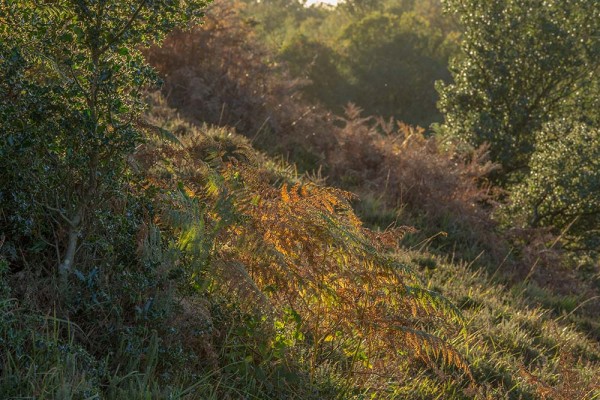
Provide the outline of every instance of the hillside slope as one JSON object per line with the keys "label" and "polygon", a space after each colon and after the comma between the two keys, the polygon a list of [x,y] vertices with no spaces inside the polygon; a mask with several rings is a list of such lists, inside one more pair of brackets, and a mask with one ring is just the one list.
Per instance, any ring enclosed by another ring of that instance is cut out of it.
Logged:
{"label": "hillside slope", "polygon": [[[91,269],[73,277],[71,294],[61,310],[43,307],[40,295],[27,292],[23,274],[9,275],[3,260],[2,341],[5,350],[0,371],[0,390],[9,398],[34,395],[40,398],[311,398],[520,398],[593,399],[599,396],[600,354],[599,346],[540,309],[529,309],[516,293],[511,294],[465,264],[455,264],[426,253],[398,248],[404,229],[374,232],[364,229],[348,204],[349,194],[296,175],[292,167],[256,152],[246,140],[228,129],[190,126],[156,98],[147,128],[151,135],[130,161],[137,177],[131,181],[130,200],[140,210],[128,236],[134,241],[125,251],[138,260],[138,271],[119,269]],[[56,312],[69,315],[69,321],[52,316]],[[436,290],[461,309],[456,309]]]}
{"label": "hillside slope", "polygon": [[[207,3],[197,0],[127,2],[114,0],[95,2],[60,0],[52,2],[3,2],[0,12],[0,171],[0,399],[77,399],[600,399],[600,352],[598,337],[597,283],[577,279],[596,270],[568,270],[556,237],[546,229],[501,229],[492,215],[498,196],[486,175],[497,166],[487,160],[486,146],[463,153],[416,127],[376,117],[365,117],[351,104],[339,118],[299,97],[298,81],[288,80],[285,69],[267,62],[238,17],[224,8],[203,27],[175,33],[162,48],[146,48],[177,27],[198,22]],[[145,54],[165,76],[164,93],[147,93],[157,76],[146,63]]]}

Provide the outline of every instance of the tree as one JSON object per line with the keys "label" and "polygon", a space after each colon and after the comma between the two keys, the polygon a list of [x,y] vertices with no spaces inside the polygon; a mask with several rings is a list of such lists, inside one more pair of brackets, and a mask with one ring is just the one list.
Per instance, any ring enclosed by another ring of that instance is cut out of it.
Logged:
{"label": "tree", "polygon": [[300,33],[281,48],[279,58],[285,62],[292,76],[306,78],[310,81],[302,89],[303,94],[311,101],[322,103],[328,108],[337,112],[349,97],[349,88],[345,79],[337,69],[340,64],[338,55],[334,50],[323,43],[307,37]]}
{"label": "tree", "polygon": [[455,15],[463,31],[462,54],[450,64],[454,82],[450,84],[438,83],[440,95],[439,109],[446,115],[442,132],[476,146],[488,141],[493,160],[502,163],[503,173],[498,177],[501,182],[518,181],[527,174],[530,159],[536,148],[536,133],[546,122],[563,118],[587,122],[597,126],[600,95],[598,81],[600,77],[600,3],[596,0],[492,0],[483,2],[476,0],[450,0],[446,2],[447,11]]}
{"label": "tree", "polygon": [[432,84],[439,79],[447,79],[446,61],[448,57],[447,50],[451,47],[438,27],[431,26],[427,20],[411,11],[401,13],[383,12],[375,11],[347,25],[340,36],[343,59],[343,65],[347,71],[347,81],[351,83],[350,100],[361,106],[369,114],[392,116],[412,124],[427,126],[432,122],[441,119],[435,105],[438,96]]}
{"label": "tree", "polygon": [[127,157],[142,139],[143,130],[139,121],[145,106],[142,95],[143,88],[155,81],[153,71],[146,64],[138,48],[158,40],[175,26],[191,22],[200,16],[205,0],[61,0],[50,2],[18,1],[7,0],[0,2],[0,119],[2,126],[0,141],[0,167],[3,172],[0,181],[0,230],[8,234],[13,250],[19,246],[34,254],[49,248],[56,254],[56,262],[63,282],[72,270],[81,244],[94,230],[124,189],[127,170]]}
{"label": "tree", "polygon": [[565,232],[569,247],[583,249],[598,249],[600,245],[600,129],[591,127],[582,123],[575,123],[563,120],[546,124],[536,135],[536,150],[533,154],[530,161],[531,172],[523,181],[511,189],[511,203],[506,210],[513,220],[520,220],[521,224],[534,227],[545,226],[554,226]]}
{"label": "tree", "polygon": [[276,55],[278,60],[284,61],[292,76],[311,81],[301,90],[307,99],[318,102],[341,117],[349,101],[356,104],[367,113],[397,118],[409,123],[428,126],[433,122],[440,122],[443,118],[436,106],[438,95],[434,86],[436,80],[449,80],[450,76],[447,69],[448,57],[458,49],[457,40],[458,34],[451,20],[442,14],[440,0],[376,0],[340,2],[336,7],[297,7],[297,1],[291,0],[256,1],[244,0],[249,5],[242,13],[256,24],[257,35]]}

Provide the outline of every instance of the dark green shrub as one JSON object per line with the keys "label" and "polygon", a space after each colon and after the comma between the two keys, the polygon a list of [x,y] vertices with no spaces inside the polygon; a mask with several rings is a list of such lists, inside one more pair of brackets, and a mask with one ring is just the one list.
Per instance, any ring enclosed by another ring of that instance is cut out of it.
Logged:
{"label": "dark green shrub", "polygon": [[515,0],[492,0],[483,2],[476,0],[451,0],[446,2],[447,11],[455,15],[463,31],[462,52],[451,64],[450,68],[454,82],[449,84],[439,84],[440,99],[439,106],[445,117],[443,131],[474,146],[489,142],[492,160],[502,164],[504,170],[496,176],[504,182],[520,180],[529,170],[529,161],[536,148],[536,132],[547,122],[562,118],[587,121],[598,127],[599,87],[598,77],[600,50],[600,3],[595,0]]}
{"label": "dark green shrub", "polygon": [[[0,182],[1,215],[0,229],[8,234],[6,248],[15,253],[17,248],[37,255],[35,264],[52,274],[58,269],[63,284],[77,266],[79,250],[89,237],[98,234],[99,214],[113,213],[121,201],[127,167],[127,157],[140,140],[142,132],[136,124],[145,106],[141,93],[142,88],[153,81],[154,76],[136,47],[159,39],[177,24],[183,24],[198,16],[204,1],[187,1],[152,0],[143,2],[129,1],[76,1],[62,0],[49,3],[21,2],[4,2],[0,7],[0,117],[3,127],[0,138],[0,167],[3,172]],[[9,261],[14,262],[17,257],[13,254]]]}
{"label": "dark green shrub", "polygon": [[555,227],[558,233],[565,231],[565,237],[573,248],[588,249],[599,249],[600,242],[600,129],[581,123],[554,122],[545,125],[536,135],[536,150],[533,154],[530,163],[531,173],[520,183],[512,187],[510,191],[511,204],[505,208],[505,213],[511,216],[511,221],[533,227]]}

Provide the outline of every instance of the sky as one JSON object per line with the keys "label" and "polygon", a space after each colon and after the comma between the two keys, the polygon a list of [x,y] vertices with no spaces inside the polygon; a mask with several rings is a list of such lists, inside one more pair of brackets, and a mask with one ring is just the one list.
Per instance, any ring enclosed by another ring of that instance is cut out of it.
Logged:
{"label": "sky", "polygon": [[338,0],[308,0],[306,4],[308,6],[318,3],[323,3],[330,4],[334,5],[337,4]]}

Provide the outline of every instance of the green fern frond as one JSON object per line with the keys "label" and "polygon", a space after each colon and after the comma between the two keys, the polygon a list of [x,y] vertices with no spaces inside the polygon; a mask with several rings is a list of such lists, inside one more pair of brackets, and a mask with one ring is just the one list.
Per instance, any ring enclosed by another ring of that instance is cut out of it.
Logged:
{"label": "green fern frond", "polygon": [[438,293],[424,288],[413,286],[405,286],[405,288],[412,301],[417,302],[421,309],[430,314],[441,314],[461,323],[465,323],[463,317],[459,309],[447,299]]}
{"label": "green fern frond", "polygon": [[469,366],[462,356],[450,345],[446,342],[435,336],[421,330],[417,330],[402,326],[397,326],[393,328],[403,336],[406,344],[405,348],[415,353],[420,358],[429,364],[440,359],[445,365],[456,367],[463,371],[469,378],[472,382],[474,379],[470,370]]}

